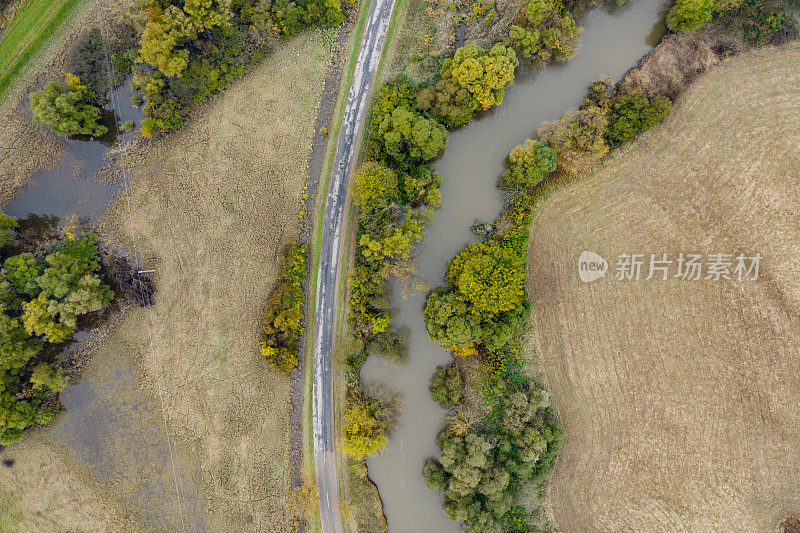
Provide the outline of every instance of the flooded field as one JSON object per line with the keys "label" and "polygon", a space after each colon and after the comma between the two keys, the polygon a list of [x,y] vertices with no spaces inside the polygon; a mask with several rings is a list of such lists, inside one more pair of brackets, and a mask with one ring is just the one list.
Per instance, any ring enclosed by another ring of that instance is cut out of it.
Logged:
{"label": "flooded field", "polygon": [[[442,284],[448,261],[468,243],[476,240],[469,228],[476,218],[490,223],[502,208],[502,197],[495,185],[502,172],[505,158],[513,147],[535,134],[541,122],[561,117],[568,108],[579,105],[586,93],[586,86],[604,74],[617,80],[657,43],[664,30],[664,16],[669,3],[665,0],[638,0],[625,6],[590,11],[580,22],[584,27],[580,52],[565,65],[546,68],[535,73],[519,71],[515,84],[507,90],[504,103],[466,127],[451,133],[447,148],[436,166],[444,181],[442,188],[443,203],[426,235],[426,242],[416,258],[417,271],[433,288]],[[378,486],[390,532],[448,532],[460,529],[444,515],[439,499],[423,485],[421,473],[424,459],[437,453],[434,437],[442,427],[444,412],[429,398],[428,382],[436,366],[449,362],[450,354],[428,340],[421,313],[426,295],[420,293],[403,300],[398,289],[393,303],[399,311],[398,323],[411,329],[409,364],[398,368],[381,358],[371,357],[363,366],[361,375],[365,383],[382,385],[386,390],[403,394],[404,409],[392,438],[381,456],[367,461],[370,476]]]}
{"label": "flooded field", "polygon": [[[178,454],[168,440],[158,397],[151,393],[155,387],[142,383],[134,362],[124,346],[113,345],[86,362],[79,380],[68,384],[59,396],[64,409],[46,429],[46,440],[52,448],[64,454],[93,480],[98,483],[152,531],[187,530],[206,531],[205,506],[201,495],[199,466],[193,461]],[[65,224],[73,217],[90,223],[104,216],[113,200],[125,192],[124,174],[113,164],[128,142],[134,139],[143,116],[141,110],[131,104],[132,93],[127,83],[114,92],[115,112],[104,110],[102,121],[110,131],[100,139],[62,139],[66,152],[53,168],[34,173],[25,186],[2,211],[22,219],[33,214],[32,223]],[[75,334],[75,343],[65,350],[65,355],[92,341],[95,334],[86,331]],[[123,132],[121,126],[128,121],[134,121],[136,128]],[[24,439],[17,446],[27,446]]]}
{"label": "flooded field", "polygon": [[109,129],[107,134],[95,140],[68,139],[63,141],[65,152],[60,161],[52,168],[36,172],[30,177],[25,186],[3,210],[8,215],[23,218],[30,214],[55,216],[65,220],[71,216],[100,218],[104,215],[110,203],[117,195],[123,185],[121,173],[109,171],[110,164],[123,145],[137,135],[136,130],[121,132],[121,125],[132,120],[138,127],[143,117],[142,110],[131,105],[132,92],[126,83],[115,92],[114,100],[118,102],[119,114],[104,110],[101,122]]}

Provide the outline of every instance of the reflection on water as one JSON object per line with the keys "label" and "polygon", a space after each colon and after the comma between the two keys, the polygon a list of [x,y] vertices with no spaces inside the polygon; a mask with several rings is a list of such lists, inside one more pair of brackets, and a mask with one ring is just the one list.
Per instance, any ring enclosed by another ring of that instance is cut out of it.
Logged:
{"label": "reflection on water", "polygon": [[139,124],[142,118],[142,111],[131,104],[132,91],[126,83],[114,92],[119,103],[119,116],[112,112],[104,110],[100,120],[110,131],[95,140],[82,136],[64,140],[65,153],[55,167],[36,172],[30,177],[25,186],[7,206],[3,211],[8,214],[22,219],[32,212],[39,215],[54,215],[66,221],[71,215],[101,217],[122,186],[120,172],[101,172],[110,165],[115,148],[137,134],[133,131],[120,133],[120,125],[128,120]]}
{"label": "reflection on water", "polygon": [[[181,531],[181,516],[188,530],[207,531],[199,465],[176,450],[167,439],[160,406],[150,387],[142,383],[136,373],[136,366],[123,346],[114,345],[89,360],[79,380],[68,384],[58,397],[65,409],[50,426],[54,444],[65,449],[88,473],[90,478],[109,491],[153,531]],[[35,173],[4,211],[19,218],[24,246],[34,248],[44,240],[51,238],[58,223],[69,224],[72,214],[84,219],[101,218],[124,185],[120,172],[102,172],[110,167],[120,147],[132,139],[136,131],[120,132],[120,125],[128,120],[140,124],[142,112],[131,104],[132,91],[125,83],[113,96],[119,104],[119,115],[104,110],[101,121],[110,130],[100,138],[72,138],[64,141],[65,153],[55,168]],[[62,359],[94,339],[97,335],[88,329],[74,334],[74,344],[65,348]]]}
{"label": "reflection on water", "polygon": [[[436,166],[443,178],[443,208],[437,211],[434,222],[428,230],[425,245],[417,259],[417,271],[433,288],[442,284],[447,262],[467,243],[475,240],[469,229],[475,218],[492,221],[501,209],[502,197],[495,184],[503,169],[504,160],[512,148],[534,134],[542,121],[558,119],[568,109],[579,104],[585,96],[587,85],[605,74],[617,80],[653,47],[655,35],[661,30],[668,0],[634,0],[624,6],[593,10],[584,17],[583,43],[578,54],[566,64],[546,68],[536,73],[521,71],[514,85],[508,89],[503,103],[466,127],[452,133],[446,151]],[[404,299],[395,296],[393,304],[400,310],[397,322],[411,329],[409,365],[397,368],[378,357],[370,357],[362,368],[362,377],[366,383],[384,384],[388,390],[402,392],[405,406],[395,433],[381,456],[367,461],[370,476],[378,485],[390,532],[447,532],[460,530],[458,525],[448,520],[441,508],[441,497],[429,492],[423,484],[421,470],[425,458],[437,454],[434,438],[442,426],[444,413],[429,397],[427,386],[435,367],[450,361],[450,355],[428,339],[420,311],[424,303],[424,294]]]}

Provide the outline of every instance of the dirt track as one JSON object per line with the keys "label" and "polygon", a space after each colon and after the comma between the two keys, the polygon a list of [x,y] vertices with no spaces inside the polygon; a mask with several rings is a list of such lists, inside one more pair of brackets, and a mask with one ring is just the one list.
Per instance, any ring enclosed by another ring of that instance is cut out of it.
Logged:
{"label": "dirt track", "polygon": [[[684,94],[666,124],[631,148],[619,152],[596,174],[554,193],[543,203],[534,221],[529,256],[529,289],[533,302],[531,349],[541,354],[543,369],[568,434],[552,480],[549,503],[561,531],[774,531],[782,518],[800,511],[800,335],[797,255],[800,245],[800,85],[797,72],[800,45],[778,50],[766,49],[727,60],[699,80]],[[618,281],[607,278],[586,285],[577,278],[577,257],[584,250],[595,251],[613,263],[619,253],[762,253],[760,280],[748,283],[704,281]]]}

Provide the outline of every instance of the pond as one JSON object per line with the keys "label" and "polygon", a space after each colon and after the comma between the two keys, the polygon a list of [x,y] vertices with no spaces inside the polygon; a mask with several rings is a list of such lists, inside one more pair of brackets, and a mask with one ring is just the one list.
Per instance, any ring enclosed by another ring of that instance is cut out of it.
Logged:
{"label": "pond", "polygon": [[108,171],[112,162],[120,152],[120,148],[137,134],[135,129],[125,132],[121,132],[121,124],[132,120],[138,127],[143,117],[142,110],[131,104],[132,92],[127,82],[114,92],[113,101],[118,102],[118,112],[103,111],[101,123],[108,127],[108,133],[95,140],[70,138],[62,141],[65,149],[64,154],[54,167],[35,172],[28,180],[25,186],[3,210],[6,214],[24,219],[28,214],[57,216],[64,224],[71,216],[101,218],[123,186],[121,173]]}
{"label": "pond", "polygon": [[[579,21],[584,27],[580,51],[567,63],[532,72],[521,69],[514,84],[506,92],[504,102],[465,127],[451,133],[447,148],[436,166],[443,179],[443,207],[437,211],[416,258],[417,273],[434,288],[442,284],[447,264],[466,244],[477,240],[469,229],[475,218],[491,223],[502,208],[502,196],[496,187],[506,156],[513,147],[534,136],[541,122],[560,118],[570,108],[580,104],[590,83],[607,74],[617,81],[656,45],[664,31],[664,17],[669,4],[668,0],[630,0],[626,6],[594,9]],[[459,531],[459,526],[448,519],[441,508],[441,497],[429,491],[423,484],[421,473],[425,458],[438,454],[434,438],[443,426],[444,411],[431,400],[428,391],[428,382],[436,367],[449,361],[450,354],[428,339],[421,313],[426,294],[417,294],[404,299],[396,286],[393,305],[400,311],[395,322],[411,329],[408,366],[394,366],[381,357],[370,357],[361,369],[363,383],[382,386],[386,391],[402,393],[404,407],[395,431],[383,454],[367,461],[369,475],[378,487],[391,533],[417,532],[422,531],[433,533]]]}

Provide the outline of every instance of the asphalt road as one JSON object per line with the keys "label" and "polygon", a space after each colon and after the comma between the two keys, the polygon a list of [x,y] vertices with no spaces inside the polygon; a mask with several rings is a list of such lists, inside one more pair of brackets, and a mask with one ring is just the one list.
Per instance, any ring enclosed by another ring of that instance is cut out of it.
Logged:
{"label": "asphalt road", "polygon": [[355,161],[377,71],[396,0],[372,0],[342,121],[325,205],[316,293],[314,336],[312,420],[315,471],[319,496],[320,516],[323,533],[343,533],[343,528],[339,504],[338,479],[335,460],[335,442],[333,400],[333,379],[331,353],[334,333],[337,288],[347,189]]}

